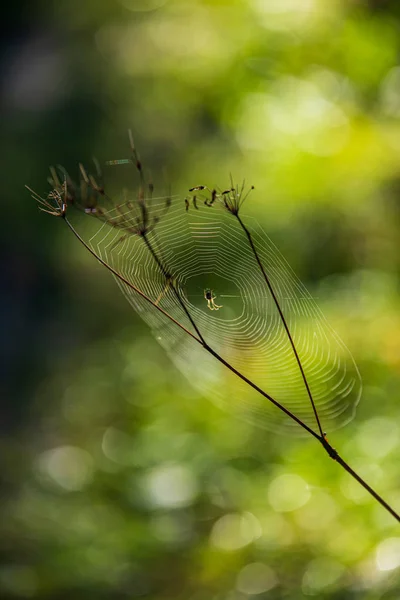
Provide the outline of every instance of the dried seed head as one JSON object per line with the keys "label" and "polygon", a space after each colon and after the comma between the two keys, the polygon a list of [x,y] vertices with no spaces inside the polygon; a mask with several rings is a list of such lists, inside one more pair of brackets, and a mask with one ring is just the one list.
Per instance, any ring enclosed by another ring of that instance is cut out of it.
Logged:
{"label": "dried seed head", "polygon": [[134,144],[132,133],[129,129],[129,144],[132,155],[131,159],[124,159],[107,161],[105,164],[111,165],[132,164],[139,174],[139,184],[136,195],[136,199],[127,198],[122,202],[116,203],[106,194],[101,170],[99,162],[94,158],[94,173],[90,172],[82,163],[79,164],[80,180],[78,186],[73,182],[64,168],[60,166],[50,168],[50,175],[48,181],[52,188],[47,197],[42,197],[27,186],[33,197],[38,203],[40,209],[54,216],[64,216],[68,207],[72,205],[89,215],[107,223],[111,226],[121,230],[122,239],[131,235],[145,236],[152,231],[171,205],[171,199],[169,195],[165,200],[164,208],[160,208],[160,203],[155,207],[152,202],[154,187],[150,177],[146,180],[143,167]]}
{"label": "dried seed head", "polygon": [[[195,186],[189,189],[189,192],[200,191],[205,191],[209,193],[204,197],[204,205],[211,208],[216,202],[220,202],[229,212],[235,216],[237,216],[243,203],[249,195],[250,191],[254,189],[253,185],[245,194],[245,180],[239,189],[238,185],[234,186],[232,178],[231,179],[231,187],[221,192],[214,188],[211,190],[208,186],[204,185]],[[192,201],[195,208],[198,209],[196,202],[196,197],[194,194]],[[189,202],[186,198],[185,201],[186,210],[189,210]]]}
{"label": "dried seed head", "polygon": [[53,216],[64,217],[67,209],[67,184],[65,179],[61,191],[56,188],[52,189],[45,198],[42,197],[28,186],[24,186],[31,192],[32,197],[38,204],[40,210]]}

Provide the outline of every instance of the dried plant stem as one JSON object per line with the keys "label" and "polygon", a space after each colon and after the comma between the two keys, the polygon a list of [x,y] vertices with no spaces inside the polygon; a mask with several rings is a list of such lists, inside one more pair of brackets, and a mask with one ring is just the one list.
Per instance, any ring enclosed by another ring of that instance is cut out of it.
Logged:
{"label": "dried plant stem", "polygon": [[[194,321],[178,290],[173,283],[169,283],[174,292],[179,302],[199,337],[204,349],[212,355],[232,372],[254,389],[261,394],[295,421],[309,433],[319,439],[318,435],[290,411],[265,392],[244,375],[237,370],[214,350],[209,346],[200,332],[198,327]],[[172,279],[166,268],[162,263],[160,259],[148,240],[147,236],[143,236],[146,245],[163,274],[170,282]]]}
{"label": "dried plant stem", "polygon": [[269,278],[266,273],[256,248],[250,232],[238,214],[234,214],[247,238],[252,251],[277,309],[289,340],[305,385],[313,410],[320,434],[320,436],[316,436],[319,440],[331,458],[337,462],[356,480],[387,510],[400,522],[400,516],[384,501],[382,497],[378,494],[349,466],[327,440],[326,435],[323,431],[321,423],[308,381],[288,325],[280,305]]}
{"label": "dried plant stem", "polygon": [[339,464],[377,501],[400,523],[400,515],[351,468],[330,444],[322,430],[320,421],[305,374],[292,337],[276,296],[259,257],[250,233],[237,214],[236,217],[247,236],[251,247],[276,305],[291,344],[303,378],[314,412],[320,433],[318,434],[295,415],[249,379],[221,356],[206,342],[188,309],[179,291],[174,282],[173,278],[148,239],[147,234],[142,234],[143,240],[177,299],[194,330],[196,335],[159,306],[159,303],[154,301],[121,275],[99,256],[93,250],[83,239],[63,213],[62,218],[81,244],[104,266],[123,283],[134,291],[198,343],[210,354],[230,371],[273,404],[306,431],[321,443],[331,458]]}
{"label": "dried plant stem", "polygon": [[358,475],[343,459],[335,450],[335,456],[332,456],[338,463],[373,497],[400,523],[400,516],[386,501],[365,482],[365,480]]}
{"label": "dried plant stem", "polygon": [[[168,274],[171,289],[173,289],[185,313],[189,319],[199,337],[195,335],[188,329],[163,309],[159,305],[126,279],[93,251],[93,250],[79,234],[67,218],[63,215],[63,219],[72,232],[82,245],[104,266],[116,277],[154,307],[197,342],[208,352],[222,364],[238,377],[268,400],[311,435],[320,441],[320,436],[315,432],[293,413],[254,383],[229,363],[207,344],[194,321],[183,301],[178,290],[173,283],[170,275]],[[146,243],[164,276],[167,277],[167,272],[163,266],[161,261],[155,252],[152,246]]]}
{"label": "dried plant stem", "polygon": [[274,302],[287,335],[297,362],[307,393],[309,397],[316,420],[319,432],[321,437],[324,437],[324,435],[320,420],[310,388],[299,356],[293,339],[286,320],[272,285],[261,261],[255,246],[250,232],[245,225],[238,214],[235,214],[236,218],[247,238],[252,251]]}
{"label": "dried plant stem", "polygon": [[63,214],[63,219],[71,231],[80,242],[90,253],[94,257],[115,276],[126,285],[129,287],[144,299],[150,303],[161,313],[169,319],[197,342],[202,343],[192,332],[165,311],[138,288],[132,284],[95,253],[92,249],[79,234],[67,218]]}
{"label": "dried plant stem", "polygon": [[143,233],[142,237],[146,246],[150,253],[153,257],[162,273],[166,279],[174,293],[178,301],[190,322],[204,347],[207,345],[204,339],[186,306],[177,288],[172,282],[172,275],[168,271],[161,261],[157,254],[153,248],[148,238],[147,234]]}

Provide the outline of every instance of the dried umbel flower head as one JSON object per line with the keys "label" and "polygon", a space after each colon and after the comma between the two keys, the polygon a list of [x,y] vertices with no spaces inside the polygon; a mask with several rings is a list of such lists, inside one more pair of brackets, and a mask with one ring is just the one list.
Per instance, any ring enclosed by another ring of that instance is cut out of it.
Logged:
{"label": "dried umbel flower head", "polygon": [[65,217],[67,206],[67,184],[65,179],[60,191],[60,188],[54,188],[48,193],[46,197],[42,197],[33,190],[28,185],[24,186],[31,192],[32,198],[38,202],[40,210],[54,216]]}
{"label": "dried umbel flower head", "polygon": [[146,182],[141,162],[134,144],[132,135],[129,130],[129,137],[132,159],[125,159],[106,161],[108,165],[130,164],[134,165],[139,175],[139,185],[135,197],[122,201],[115,201],[106,193],[102,171],[98,159],[93,159],[94,172],[89,172],[81,162],[79,166],[80,181],[77,185],[62,166],[51,167],[48,181],[53,188],[47,196],[43,197],[27,186],[33,197],[39,204],[41,209],[54,216],[65,216],[68,207],[72,206],[89,215],[106,223],[112,227],[120,230],[122,235],[117,242],[118,244],[129,236],[134,235],[145,237],[153,231],[159,221],[168,210],[171,203],[171,195],[165,196],[162,207],[153,203],[153,197],[154,187],[152,181]]}
{"label": "dried umbel flower head", "polygon": [[[222,204],[232,215],[237,216],[242,206],[249,194],[254,188],[253,184],[246,192],[245,189],[245,181],[243,181],[241,186],[238,185],[234,186],[232,175],[231,177],[231,187],[222,191],[220,191],[214,188],[212,189],[205,185],[194,186],[189,189],[191,193],[198,191],[202,192],[205,191],[208,193],[204,198],[204,205],[211,208],[216,202]],[[192,198],[193,206],[198,210],[197,201],[197,197],[195,194]],[[186,200],[186,210],[188,210],[190,205],[188,197]]]}

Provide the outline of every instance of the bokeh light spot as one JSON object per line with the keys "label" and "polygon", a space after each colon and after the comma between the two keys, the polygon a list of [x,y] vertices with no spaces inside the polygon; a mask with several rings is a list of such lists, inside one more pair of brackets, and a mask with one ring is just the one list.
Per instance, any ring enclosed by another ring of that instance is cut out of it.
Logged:
{"label": "bokeh light spot", "polygon": [[357,438],[358,447],[368,456],[372,457],[381,458],[390,453],[399,444],[399,427],[394,421],[387,418],[373,418],[365,422],[360,428]]}
{"label": "bokeh light spot", "polygon": [[317,595],[319,592],[328,588],[332,588],[337,581],[345,574],[345,568],[341,563],[329,558],[321,557],[310,562],[303,578],[302,587],[303,593],[307,595]]}
{"label": "bokeh light spot", "polygon": [[393,538],[388,538],[379,544],[376,554],[376,562],[378,567],[380,571],[388,571],[396,569],[400,566],[400,537],[391,537]]}
{"label": "bokeh light spot", "polygon": [[124,465],[128,465],[132,463],[133,457],[133,440],[129,435],[113,427],[109,427],[104,433],[102,441],[102,449],[105,456],[114,462]]}
{"label": "bokeh light spot", "polygon": [[92,458],[89,453],[80,448],[72,446],[61,446],[42,453],[38,460],[39,471],[48,477],[61,488],[67,491],[79,491],[92,480],[94,467]]}
{"label": "bokeh light spot", "polygon": [[255,595],[267,592],[268,591],[277,585],[277,578],[273,570],[268,566],[262,563],[252,563],[245,566],[239,573],[236,586],[238,591],[242,592],[249,595]]}
{"label": "bokeh light spot", "polygon": [[191,505],[198,493],[198,487],[196,479],[192,471],[183,465],[172,464],[170,465],[163,465],[154,469],[148,473],[145,479],[145,487],[149,501],[154,507],[165,507],[176,508]]}
{"label": "bokeh light spot", "polygon": [[268,499],[273,509],[278,512],[288,512],[299,508],[308,502],[310,496],[310,492],[307,484],[300,476],[292,474],[284,474],[275,478],[270,485],[268,491]]}
{"label": "bokeh light spot", "polygon": [[327,529],[337,516],[337,506],[334,500],[327,494],[320,491],[316,491],[304,507],[300,508],[296,516],[297,523],[305,530],[313,531]]}
{"label": "bokeh light spot", "polygon": [[215,523],[211,532],[211,536],[210,540],[212,545],[222,550],[229,551],[234,551],[246,546],[261,535],[261,527],[255,516],[250,513],[245,513],[241,514],[235,513],[231,513],[223,516]]}

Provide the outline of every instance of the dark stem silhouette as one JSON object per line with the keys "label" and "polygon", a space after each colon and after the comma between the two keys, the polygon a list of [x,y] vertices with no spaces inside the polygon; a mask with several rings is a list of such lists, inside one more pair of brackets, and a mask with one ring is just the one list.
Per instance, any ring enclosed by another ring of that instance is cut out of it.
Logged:
{"label": "dark stem silhouette", "polygon": [[[93,251],[64,215],[64,220],[77,238],[92,255],[115,276],[144,299],[202,346],[205,350],[234,374],[269,401],[322,444],[328,455],[340,465],[351,476],[400,523],[400,516],[365,480],[353,470],[331,445],[322,431],[319,435],[299,418],[253,382],[222,357],[206,342],[183,300],[179,291],[173,282],[172,276],[157,254],[146,235],[142,236],[148,249],[175,295],[185,314],[196,332],[197,336],[175,319],[145,294],[121,275]],[[262,264],[253,243],[254,250],[261,266]],[[317,413],[314,402],[313,407]],[[321,424],[318,417],[317,422]]]}
{"label": "dark stem silhouette", "polygon": [[293,339],[291,333],[284,315],[276,295],[269,278],[265,270],[255,246],[250,232],[240,217],[238,213],[235,216],[246,236],[256,261],[259,267],[278,312],[291,346],[305,386],[316,420],[319,432],[321,437],[324,437],[324,435],[319,417],[311,391],[309,384],[307,379],[299,356]]}
{"label": "dark stem silhouette", "polygon": [[[293,413],[242,373],[209,345],[202,334],[176,284],[174,275],[149,239],[148,232],[154,233],[155,221],[151,224],[144,197],[144,181],[142,167],[131,138],[131,146],[134,162],[139,172],[141,184],[138,204],[141,214],[134,227],[126,230],[128,234],[140,236],[165,280],[166,289],[170,288],[195,333],[159,306],[158,300],[155,301],[132,283],[98,255],[80,235],[66,216],[69,197],[69,192],[66,176],[62,185],[56,180],[55,187],[45,200],[30,190],[42,210],[54,216],[60,216],[82,245],[120,281],[147,302],[156,310],[199,344],[211,355],[235,375],[270,402],[308,433],[321,443],[328,455],[334,460],[400,523],[400,516],[361,476],[356,473],[329,443],[324,432],[305,372],[288,325],[270,280],[258,253],[250,232],[239,215],[239,209],[243,200],[240,195],[237,203],[230,204],[223,195],[235,190],[228,190],[219,196],[231,214],[235,216],[248,241],[253,254],[277,309],[291,346],[305,386],[315,417],[319,434]],[[105,196],[104,187],[98,185],[93,177],[86,177],[85,181],[96,193]],[[87,213],[101,218],[103,214],[101,210],[91,206]],[[214,189],[211,199],[205,206],[211,207],[218,196]],[[107,223],[113,227],[119,227],[121,222],[112,220]],[[208,189],[204,185],[193,189]],[[80,205],[72,199],[70,203]],[[152,183],[149,188],[151,198]]]}

